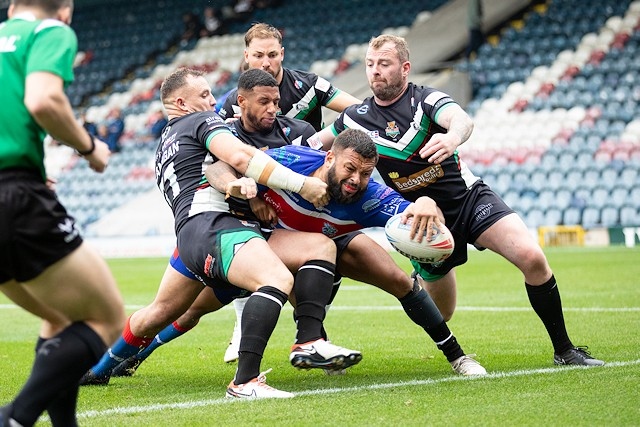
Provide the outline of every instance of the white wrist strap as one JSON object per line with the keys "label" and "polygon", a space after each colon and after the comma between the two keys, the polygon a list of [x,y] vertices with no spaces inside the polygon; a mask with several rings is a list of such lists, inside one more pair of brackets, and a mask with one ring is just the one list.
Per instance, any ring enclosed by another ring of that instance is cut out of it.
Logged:
{"label": "white wrist strap", "polygon": [[259,183],[274,188],[288,190],[298,194],[304,185],[305,177],[279,164],[265,153],[257,149],[254,155],[249,161],[245,174],[245,176],[252,178]]}

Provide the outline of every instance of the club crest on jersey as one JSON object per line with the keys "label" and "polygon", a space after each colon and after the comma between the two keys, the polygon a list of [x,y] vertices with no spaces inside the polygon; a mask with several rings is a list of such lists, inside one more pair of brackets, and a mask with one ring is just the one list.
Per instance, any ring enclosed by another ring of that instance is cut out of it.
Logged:
{"label": "club crest on jersey", "polygon": [[397,126],[395,121],[389,121],[391,122],[387,122],[387,126],[385,130],[385,134],[389,137],[393,139],[394,139],[400,134],[400,130]]}
{"label": "club crest on jersey", "polygon": [[332,237],[336,235],[337,233],[337,229],[333,226],[330,224],[325,222],[323,225],[322,229],[322,233],[327,236],[330,237]]}
{"label": "club crest on jersey", "polygon": [[302,89],[303,85],[302,81],[298,80],[297,79],[294,83],[295,88],[298,89]]}

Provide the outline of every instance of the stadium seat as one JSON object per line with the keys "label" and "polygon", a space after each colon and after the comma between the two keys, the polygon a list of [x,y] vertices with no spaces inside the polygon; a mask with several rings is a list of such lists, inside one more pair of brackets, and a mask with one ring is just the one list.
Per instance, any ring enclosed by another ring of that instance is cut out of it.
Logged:
{"label": "stadium seat", "polygon": [[619,225],[619,208],[609,206],[602,209],[601,214],[601,220],[602,226],[607,227],[614,227]]}
{"label": "stadium seat", "polygon": [[548,226],[554,226],[559,225],[563,223],[563,210],[556,208],[550,208],[545,212],[544,216],[543,225]]}
{"label": "stadium seat", "polygon": [[582,216],[582,226],[586,229],[590,229],[595,227],[600,226],[600,209],[593,207],[588,207],[584,209]]}
{"label": "stadium seat", "polygon": [[582,223],[582,213],[581,209],[574,207],[568,207],[563,212],[563,216],[562,223],[565,225],[578,225]]}
{"label": "stadium seat", "polygon": [[638,210],[635,206],[631,206],[627,205],[628,206],[623,206],[620,210],[620,225],[624,227],[631,227],[631,226],[635,227],[640,226],[640,215],[638,214]]}

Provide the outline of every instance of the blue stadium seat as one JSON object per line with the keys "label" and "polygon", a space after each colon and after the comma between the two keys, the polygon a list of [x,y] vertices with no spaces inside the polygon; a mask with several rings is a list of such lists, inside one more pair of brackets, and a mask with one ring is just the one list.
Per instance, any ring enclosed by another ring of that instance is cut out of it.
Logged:
{"label": "blue stadium seat", "polygon": [[604,207],[601,212],[601,222],[604,227],[613,227],[619,225],[619,212],[618,208],[612,207]]}
{"label": "blue stadium seat", "polygon": [[635,206],[631,206],[627,205],[628,206],[623,206],[620,210],[620,225],[624,227],[636,226],[640,226],[640,215],[638,214],[638,210]]}
{"label": "blue stadium seat", "polygon": [[569,207],[563,211],[563,218],[562,223],[565,225],[577,225],[581,224],[582,220],[582,210],[578,208],[574,207]]}
{"label": "blue stadium seat", "polygon": [[600,209],[593,207],[588,207],[584,209],[582,216],[582,224],[585,229],[590,229],[596,227],[600,225]]}

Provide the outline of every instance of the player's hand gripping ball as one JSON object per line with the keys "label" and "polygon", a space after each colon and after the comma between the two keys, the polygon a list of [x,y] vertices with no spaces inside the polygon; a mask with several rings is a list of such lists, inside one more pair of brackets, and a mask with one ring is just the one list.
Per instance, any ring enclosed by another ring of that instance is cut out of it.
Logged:
{"label": "player's hand gripping ball", "polygon": [[454,240],[452,235],[448,228],[443,224],[439,227],[435,228],[431,241],[426,241],[426,230],[421,242],[410,239],[411,225],[411,217],[406,224],[401,224],[401,214],[397,214],[388,220],[385,226],[385,233],[388,240],[394,249],[409,259],[424,263],[431,264],[441,262],[450,256],[454,249]]}

